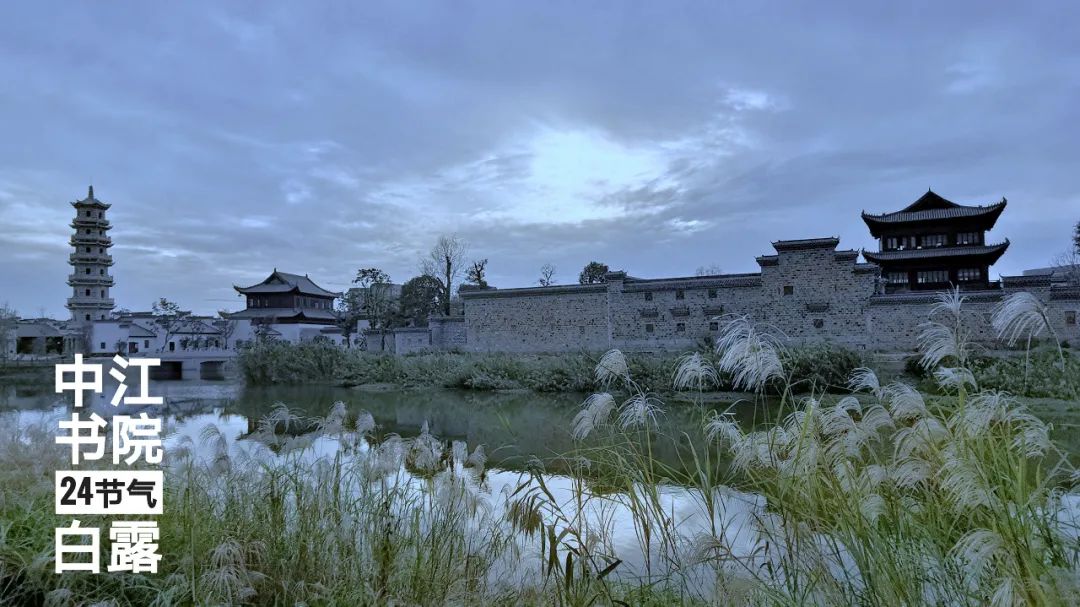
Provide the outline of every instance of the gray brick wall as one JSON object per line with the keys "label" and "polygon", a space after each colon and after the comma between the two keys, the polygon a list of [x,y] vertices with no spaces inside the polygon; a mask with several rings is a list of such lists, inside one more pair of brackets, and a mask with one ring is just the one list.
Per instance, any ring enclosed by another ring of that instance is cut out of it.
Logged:
{"label": "gray brick wall", "polygon": [[[874,295],[879,274],[877,266],[858,262],[858,252],[837,250],[837,238],[774,242],[777,254],[758,257],[759,273],[643,280],[628,277],[622,272],[610,272],[607,285],[575,285],[502,290],[494,289],[461,291],[465,314],[458,323],[432,321],[432,346],[444,349],[456,347],[472,351],[553,352],[618,348],[643,351],[683,350],[715,335],[719,315],[744,314],[784,335],[791,343],[833,343],[854,349],[888,352],[915,351],[920,327],[935,304],[935,293]],[[990,311],[1003,295],[1020,290],[1036,293],[1048,306],[1060,338],[1080,347],[1080,327],[1074,321],[1080,314],[1080,288],[1053,287],[1046,277],[1005,277],[1003,290],[966,293],[964,320],[975,341],[992,345],[996,340],[990,325]]]}

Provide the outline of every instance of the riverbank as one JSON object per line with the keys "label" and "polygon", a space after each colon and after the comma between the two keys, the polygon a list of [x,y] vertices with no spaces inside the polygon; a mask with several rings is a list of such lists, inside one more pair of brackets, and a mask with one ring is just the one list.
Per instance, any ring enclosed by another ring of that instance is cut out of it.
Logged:
{"label": "riverbank", "polygon": [[[546,355],[528,354],[435,353],[395,356],[339,348],[329,344],[265,342],[243,351],[238,358],[239,373],[249,385],[328,383],[341,386],[390,385],[407,388],[430,387],[484,391],[526,390],[542,393],[588,393],[598,388],[594,368],[603,353],[582,352]],[[786,351],[784,363],[789,370],[791,382],[802,391],[846,392],[847,375],[866,362],[858,353],[833,346],[814,346]],[[627,364],[641,387],[649,392],[668,393],[673,390],[672,381],[682,356],[678,354],[627,354]],[[735,391],[731,378],[722,375],[718,384],[710,389],[717,391]],[[765,387],[767,392],[779,394],[781,387],[778,382]],[[716,354],[702,350],[699,355],[715,363]]]}
{"label": "riverbank", "polygon": [[[0,435],[0,455],[8,465],[0,473],[0,520],[8,526],[0,553],[0,593],[19,603],[73,604],[111,599],[120,604],[481,604],[485,605],[938,604],[953,596],[978,605],[1004,594],[1007,604],[1070,604],[1080,591],[1076,584],[1080,507],[1075,470],[1051,444],[1049,428],[1018,402],[943,379],[936,397],[899,384],[883,384],[866,372],[855,375],[858,398],[803,399],[786,394],[766,424],[752,424],[702,405],[696,390],[682,390],[678,408],[643,393],[625,360],[613,353],[593,372],[605,388],[562,421],[546,417],[517,420],[520,433],[569,433],[574,441],[562,454],[565,471],[532,459],[515,472],[491,468],[496,441],[478,448],[459,412],[446,411],[447,427],[397,406],[382,416],[336,404],[317,420],[278,405],[255,424],[214,413],[214,426],[171,438],[167,447],[166,510],[159,520],[163,571],[154,575],[54,575],[49,562],[54,528],[71,522],[53,515],[52,470],[69,467],[52,426],[8,427]],[[709,366],[687,359],[678,373],[678,387],[705,386],[712,376]],[[423,429],[408,438],[378,426],[413,419]],[[662,422],[682,416],[695,431],[671,429]],[[665,450],[680,454],[680,468],[654,457]],[[83,525],[106,524],[89,515]],[[521,415],[543,407],[522,405]]]}

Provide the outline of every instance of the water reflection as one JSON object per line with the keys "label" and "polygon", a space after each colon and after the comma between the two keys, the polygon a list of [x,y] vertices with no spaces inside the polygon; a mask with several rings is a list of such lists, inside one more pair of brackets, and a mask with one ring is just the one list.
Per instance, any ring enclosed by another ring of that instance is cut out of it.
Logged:
{"label": "water reflection", "polygon": [[[257,423],[281,402],[302,416],[324,416],[337,401],[343,402],[351,416],[365,410],[374,417],[380,435],[417,436],[426,422],[431,434],[447,441],[462,440],[471,446],[484,445],[491,467],[520,471],[530,459],[537,458],[557,472],[564,467],[564,457],[572,454],[575,446],[570,433],[571,422],[585,396],[572,394],[494,393],[440,390],[372,391],[323,385],[248,387],[238,382],[188,381],[154,382],[150,394],[164,396],[164,407],[112,407],[109,403],[116,383],[107,381],[102,394],[86,393],[84,409],[107,417],[117,413],[133,414],[144,410],[163,416],[165,429],[185,433],[209,423],[225,424],[240,437],[255,430]],[[56,394],[50,386],[0,386],[0,410],[39,411],[71,407],[73,396]],[[689,403],[671,403],[660,421],[659,433],[679,437],[682,445],[704,441],[701,424],[703,410]],[[772,412],[768,406],[741,403],[732,409],[745,428],[756,425]],[[655,458],[667,465],[680,468],[680,455],[672,441],[656,441]],[[726,409],[730,403],[710,403],[705,410]]]}

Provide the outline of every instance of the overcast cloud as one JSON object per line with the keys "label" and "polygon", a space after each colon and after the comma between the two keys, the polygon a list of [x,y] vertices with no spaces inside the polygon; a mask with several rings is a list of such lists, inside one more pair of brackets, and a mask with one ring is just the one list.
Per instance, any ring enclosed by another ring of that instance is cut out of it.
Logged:
{"label": "overcast cloud", "polygon": [[443,232],[468,239],[473,257],[489,259],[489,282],[500,287],[534,285],[545,262],[557,266],[557,282],[573,282],[582,266],[593,258],[641,277],[685,275],[715,263],[728,272],[756,271],[754,256],[770,252],[773,239],[840,236],[842,248],[876,247],[858,213],[898,210],[931,188],[956,202],[986,205],[1007,196],[1009,205],[990,238],[1013,242],[993,272],[1007,275],[1047,264],[1065,248],[1080,213],[1080,5],[1071,2],[1000,10],[987,2],[849,4],[795,3],[786,8],[759,3],[404,2],[372,3],[74,3],[26,2],[5,7],[0,24],[0,240],[2,295],[23,314],[65,317],[71,206],[92,180],[98,197],[112,204],[117,306],[143,310],[161,296],[200,312],[243,307],[231,285],[258,282],[274,268],[308,274],[327,289],[344,290],[358,267],[381,266],[399,283],[416,274],[418,256]]}

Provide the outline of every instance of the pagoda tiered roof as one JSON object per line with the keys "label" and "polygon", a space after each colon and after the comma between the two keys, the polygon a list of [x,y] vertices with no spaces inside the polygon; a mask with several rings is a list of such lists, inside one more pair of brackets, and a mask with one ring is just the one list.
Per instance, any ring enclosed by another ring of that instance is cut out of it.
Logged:
{"label": "pagoda tiered roof", "polygon": [[940,247],[885,251],[868,251],[864,249],[862,253],[866,260],[878,264],[899,261],[930,259],[937,259],[945,257],[972,257],[979,258],[981,262],[991,265],[997,261],[1006,250],[1010,244],[1007,238],[1003,243],[988,245]]}
{"label": "pagoda tiered roof", "polygon": [[975,205],[961,205],[948,200],[929,190],[922,197],[900,211],[881,214],[873,214],[863,211],[861,215],[874,237],[880,237],[882,231],[903,224],[957,220],[966,220],[974,223],[982,229],[991,229],[1006,206],[1007,201],[1004,197],[1000,202],[985,206]]}
{"label": "pagoda tiered roof", "polygon": [[91,206],[96,208],[107,209],[112,205],[103,202],[95,198],[92,184],[88,189],[88,196],[84,199],[75,201],[70,203],[76,207],[82,207]]}
{"label": "pagoda tiered roof", "polygon": [[322,297],[340,297],[340,293],[332,292],[318,286],[307,276],[281,272],[276,270],[263,282],[247,287],[233,286],[236,291],[243,294],[286,293],[294,292],[305,295],[310,295]]}

